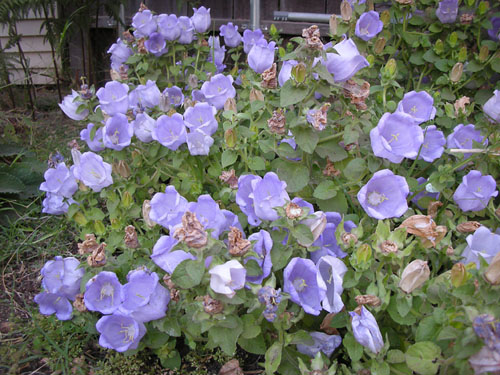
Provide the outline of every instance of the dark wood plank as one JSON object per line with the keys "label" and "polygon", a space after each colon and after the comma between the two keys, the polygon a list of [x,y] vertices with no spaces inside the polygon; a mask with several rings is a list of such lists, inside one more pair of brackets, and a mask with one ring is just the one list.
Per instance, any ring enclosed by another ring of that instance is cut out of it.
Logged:
{"label": "dark wood plank", "polygon": [[[250,16],[250,0],[233,0],[234,7],[233,14],[233,19],[242,19],[249,20]],[[279,0],[261,0],[260,8],[261,12],[261,20],[273,20],[273,13],[275,10],[279,10]]]}
{"label": "dark wood plank", "polygon": [[279,6],[281,11],[299,12],[316,13],[325,13],[326,9],[326,0],[311,0],[307,1],[301,0],[280,0]]}
{"label": "dark wood plank", "polygon": [[327,0],[327,4],[326,11],[327,14],[340,14],[340,8],[341,0]]}

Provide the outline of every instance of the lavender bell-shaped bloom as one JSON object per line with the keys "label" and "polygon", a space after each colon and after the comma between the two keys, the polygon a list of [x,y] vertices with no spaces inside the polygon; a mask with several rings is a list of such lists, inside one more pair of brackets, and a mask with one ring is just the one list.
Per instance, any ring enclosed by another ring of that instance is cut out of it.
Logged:
{"label": "lavender bell-shaped bloom", "polygon": [[163,318],[166,314],[167,306],[170,300],[170,295],[166,288],[160,285],[158,275],[154,272],[152,272],[145,268],[140,268],[135,270],[130,271],[127,276],[127,283],[123,287],[124,299],[122,304],[119,309],[120,312],[130,316],[139,322],[147,322]]}
{"label": "lavender bell-shaped bloom", "polygon": [[181,30],[177,16],[174,14],[167,15],[165,14],[159,14],[157,21],[158,26],[158,30],[165,39],[169,41],[173,41],[177,39],[181,35]]}
{"label": "lavender bell-shaped bloom", "polygon": [[228,98],[234,98],[236,94],[236,91],[232,84],[233,82],[233,77],[230,75],[226,76],[222,74],[216,74],[208,81],[204,82],[201,88],[201,91],[205,97],[207,102],[212,105],[218,110],[222,109],[225,103]]}
{"label": "lavender bell-shaped bloom", "polygon": [[191,155],[208,155],[210,151],[210,147],[214,144],[214,139],[210,136],[200,130],[194,130],[187,134],[187,140],[186,138],[188,148]]}
{"label": "lavender bell-shaped bloom", "polygon": [[483,106],[483,110],[486,115],[495,122],[500,123],[500,90],[495,90],[493,95]]}
{"label": "lavender bell-shaped bloom", "polygon": [[338,313],[344,306],[341,296],[343,289],[343,279],[344,275],[347,271],[347,268],[341,260],[329,255],[321,257],[316,265],[319,272],[327,288],[325,297],[322,301],[322,308],[330,313]]}
{"label": "lavender bell-shaped bloom", "polygon": [[107,120],[103,130],[103,142],[105,147],[119,151],[126,147],[130,145],[132,137],[134,133],[133,125],[129,122],[127,116],[120,113],[118,113],[111,117]]}
{"label": "lavender bell-shaped bloom", "polygon": [[96,329],[100,334],[99,345],[105,348],[113,349],[119,352],[124,352],[128,350],[137,349],[139,342],[146,333],[146,329],[143,323],[137,321],[130,316],[119,313],[114,313],[114,314],[101,317],[96,324]]}
{"label": "lavender bell-shaped bloom", "polygon": [[347,1],[351,6],[353,9],[355,4],[365,4],[366,2],[366,0],[347,0]]}
{"label": "lavender bell-shaped bloom", "polygon": [[423,130],[413,120],[411,116],[401,112],[385,113],[380,120],[376,127],[370,131],[370,139],[373,152],[376,156],[384,158],[394,163],[400,163],[405,158],[416,158],[419,150],[423,143],[424,139]]}
{"label": "lavender bell-shaped bloom", "polygon": [[80,157],[80,161],[78,165],[76,163],[71,169],[71,170],[75,178],[81,181],[84,185],[90,187],[94,192],[99,192],[104,188],[112,184],[113,180],[111,174],[112,168],[110,164],[103,161],[102,157],[92,152],[85,152]]}
{"label": "lavender bell-shaped bloom", "polygon": [[258,300],[260,303],[265,305],[265,310],[264,308],[263,315],[267,321],[272,322],[276,319],[277,315],[276,312],[282,299],[281,290],[279,289],[277,290],[269,286],[263,286],[258,292]]}
{"label": "lavender bell-shaped bloom", "polygon": [[236,293],[236,290],[242,289],[244,287],[246,275],[246,269],[236,260],[231,260],[223,264],[215,266],[208,271],[211,276],[210,281],[210,286],[213,291],[217,293],[222,294],[229,298],[233,298]]}
{"label": "lavender bell-shaped bloom", "polygon": [[483,176],[480,171],[473,170],[463,177],[462,182],[458,187],[453,196],[454,201],[456,202],[462,211],[479,211],[487,207],[489,201],[492,197],[496,197],[499,193],[496,189],[496,183],[494,178],[489,175]]}
{"label": "lavender bell-shaped bloom", "polygon": [[102,127],[98,128],[95,133],[93,139],[91,139],[91,134],[93,127],[96,125],[90,122],[85,130],[84,128],[80,133],[81,140],[86,142],[88,146],[91,151],[97,152],[101,151],[105,149],[103,142],[103,138]]}
{"label": "lavender bell-shaped bloom", "polygon": [[282,206],[290,199],[286,191],[286,183],[280,180],[278,176],[273,172],[269,172],[260,180],[253,180],[251,183],[252,187],[252,191],[249,196],[253,201],[256,216],[260,219],[272,221],[278,219],[278,214],[274,209],[274,207]]}
{"label": "lavender bell-shaped bloom", "polygon": [[144,10],[136,13],[132,19],[132,25],[135,29],[134,33],[133,33],[136,38],[147,37],[152,33],[156,31],[157,27],[156,19],[155,18],[150,10]]}
{"label": "lavender bell-shaped bloom", "polygon": [[485,345],[481,350],[469,358],[468,360],[476,375],[488,373],[493,374],[498,374],[500,370],[500,354],[498,350],[493,350]]}
{"label": "lavender bell-shaped bloom", "polygon": [[370,65],[364,56],[360,55],[355,43],[352,39],[346,39],[336,44],[333,48],[337,51],[338,54],[332,53],[326,53],[327,59],[323,63],[331,74],[333,74],[335,82],[342,82],[348,80],[353,76],[361,69]]}
{"label": "lavender bell-shaped bloom", "polygon": [[132,124],[135,136],[143,142],[148,143],[153,140],[152,133],[156,126],[156,121],[152,118],[146,113],[139,113],[131,124]]}
{"label": "lavender bell-shaped bloom", "polygon": [[70,118],[76,121],[80,121],[86,119],[89,113],[89,109],[85,109],[77,114],[77,110],[79,106],[86,103],[79,100],[74,100],[80,95],[76,91],[72,90],[72,94],[65,96],[59,106],[64,113]]}
{"label": "lavender bell-shaped bloom", "polygon": [[253,226],[260,225],[261,221],[256,214],[253,200],[250,196],[252,193],[253,187],[253,181],[261,181],[262,178],[260,176],[250,175],[241,175],[238,179],[238,189],[236,195],[236,202],[239,206],[242,212],[246,215],[248,219],[248,223]]}
{"label": "lavender bell-shaped bloom", "polygon": [[42,213],[45,213],[54,215],[58,215],[63,214],[67,212],[69,207],[68,203],[64,201],[64,197],[60,195],[50,193],[46,193],[46,197],[44,199],[42,203]]}
{"label": "lavender bell-shaped bloom", "polygon": [[278,82],[280,86],[283,86],[286,81],[287,81],[291,78],[291,74],[292,68],[298,64],[298,61],[294,60],[288,60],[284,61],[278,76]]}
{"label": "lavender bell-shaped bloom", "polygon": [[226,46],[233,48],[238,46],[242,41],[242,37],[238,31],[238,26],[232,24],[234,23],[230,22],[226,25],[221,25],[219,31],[220,29],[220,35],[224,37],[224,42]]}
{"label": "lavender bell-shaped bloom", "polygon": [[491,17],[492,28],[490,29],[488,29],[488,34],[491,40],[498,42],[500,41],[500,17],[493,17],[492,19]]}
{"label": "lavender bell-shaped bloom", "polygon": [[53,194],[60,195],[66,198],[71,198],[78,188],[75,178],[70,171],[66,166],[64,162],[60,162],[55,168],[49,168],[44,174],[45,181],[40,185],[39,189],[42,191],[49,192]]}
{"label": "lavender bell-shaped bloom", "polygon": [[182,262],[186,260],[194,260],[197,258],[195,256],[185,251],[181,250],[171,250],[180,242],[171,236],[161,236],[154,246],[153,249],[152,255],[150,256],[154,263],[166,272],[172,274],[177,266]]}
{"label": "lavender bell-shaped bloom", "polygon": [[218,203],[208,194],[204,194],[199,196],[197,202],[190,202],[188,205],[187,210],[196,214],[196,216],[199,221],[205,229],[213,229],[212,233],[212,237],[218,238],[221,233],[226,223],[226,217],[222,211],[219,207]]}
{"label": "lavender bell-shaped bloom", "polygon": [[214,37],[210,36],[208,41],[209,47],[210,45],[210,50],[207,61],[213,62],[217,69],[218,73],[222,72],[227,66],[222,63],[224,62],[226,49],[225,46],[220,47],[220,42],[219,37]]}
{"label": "lavender bell-shaped bloom", "polygon": [[[454,128],[453,132],[447,138],[447,148],[469,149],[473,149],[473,141],[483,144],[485,147],[488,143],[487,137],[482,137],[479,130],[476,130],[474,124],[469,124],[465,126],[463,124],[459,124]],[[472,155],[469,153],[464,153],[464,157],[467,158]]]}
{"label": "lavender bell-shaped bloom", "polygon": [[357,195],[358,200],[365,211],[371,217],[380,220],[388,218],[401,217],[408,209],[406,198],[409,193],[409,188],[405,178],[394,174],[391,170],[385,169],[376,172],[368,182],[360,190]]}
{"label": "lavender bell-shaped bloom", "polygon": [[276,42],[271,42],[267,43],[266,39],[261,39],[256,42],[248,54],[248,64],[251,69],[260,74],[271,67],[274,61],[274,57]]}
{"label": "lavender bell-shaped bloom", "polygon": [[210,8],[206,9],[203,5],[197,9],[193,8],[194,13],[191,19],[193,26],[197,33],[202,33],[206,32],[209,28],[211,23]]}
{"label": "lavender bell-shaped bloom", "polygon": [[227,231],[229,231],[231,227],[235,227],[239,229],[243,233],[243,229],[240,223],[237,215],[232,212],[224,209],[220,211],[223,213],[223,214],[225,218],[225,222],[221,227],[220,231],[221,233]]}
{"label": "lavender bell-shaped bloom", "polygon": [[80,290],[80,283],[85,271],[83,268],[78,268],[80,263],[75,257],[70,257],[64,258],[60,256],[56,256],[54,260],[47,261],[41,271],[41,275],[43,276],[42,283],[43,288],[49,293],[56,294],[63,296],[68,299],[73,300]]}
{"label": "lavender bell-shaped bloom", "polygon": [[486,346],[493,350],[497,351],[500,355],[500,321],[493,316],[489,314],[482,314],[475,317],[473,323],[474,331],[478,337],[482,339]]}
{"label": "lavender bell-shaped bloom", "polygon": [[198,103],[203,102],[207,102],[207,100],[205,96],[201,90],[196,90],[196,89],[192,91],[192,99],[193,101]]}
{"label": "lavender bell-shaped bloom", "polygon": [[160,104],[160,97],[161,93],[157,86],[155,81],[148,80],[145,85],[139,85],[133,90],[129,93],[129,103],[130,107],[137,111],[141,111],[145,109],[150,109]]}
{"label": "lavender bell-shaped bloom", "polygon": [[197,130],[202,132],[210,136],[214,134],[218,128],[218,124],[215,116],[217,112],[217,109],[207,103],[196,103],[194,106],[187,108],[184,114],[184,120],[185,126],[189,128],[191,132],[192,131]]}
{"label": "lavender bell-shaped bloom", "polygon": [[186,143],[187,134],[182,115],[175,113],[171,117],[164,115],[160,116],[156,122],[156,128],[153,130],[152,135],[153,139],[159,142],[159,143],[173,151],[177,150],[182,144]]}
{"label": "lavender bell-shaped bloom", "polygon": [[428,121],[434,118],[436,113],[436,109],[433,105],[434,99],[427,92],[423,91],[418,92],[412,91],[405,94],[403,98],[398,104],[396,112],[403,112],[411,116],[415,121],[418,124]]}
{"label": "lavender bell-shaped bloom", "polygon": [[500,235],[490,231],[487,227],[481,226],[472,234],[468,235],[466,239],[467,243],[467,246],[461,255],[465,258],[462,262],[466,264],[474,262],[479,270],[480,266],[479,257],[480,256],[489,264],[497,253],[500,251],[497,244],[500,244]]}
{"label": "lavender bell-shaped bloom", "polygon": [[46,292],[42,292],[34,297],[34,301],[39,305],[39,310],[41,314],[45,315],[49,315],[56,314],[57,319],[62,320],[67,320],[71,319],[72,315],[72,305],[66,297],[56,294]]}
{"label": "lavender bell-shaped bloom", "polygon": [[249,241],[256,241],[253,246],[252,250],[258,254],[258,258],[251,256],[244,259],[245,264],[251,259],[255,260],[262,269],[262,274],[257,276],[248,276],[247,274],[246,280],[247,282],[257,284],[261,284],[263,280],[269,276],[272,267],[271,252],[273,245],[273,241],[269,233],[264,230],[260,230],[259,232],[251,234],[248,238]]}
{"label": "lavender bell-shaped bloom", "polygon": [[111,68],[116,71],[119,71],[122,66],[128,71],[128,66],[124,65],[128,58],[133,55],[133,50],[119,38],[116,43],[112,44],[107,53],[111,54],[110,61],[111,59]]}
{"label": "lavender bell-shaped bloom", "polygon": [[283,274],[284,280],[284,292],[289,293],[291,300],[301,306],[307,314],[318,315],[322,311],[321,302],[325,297],[327,288],[320,274],[311,260],[297,257],[294,257],[289,263],[284,270]]}
{"label": "lavender bell-shaped bloom", "polygon": [[173,86],[173,87],[166,88],[162,93],[164,97],[165,97],[168,104],[177,107],[183,104],[184,100],[184,96],[181,89],[177,86]]}
{"label": "lavender bell-shaped bloom", "polygon": [[193,41],[194,37],[194,28],[192,22],[190,18],[185,16],[180,16],[178,19],[180,30],[181,28],[181,33],[177,41],[181,44],[189,44]]}
{"label": "lavender bell-shaped bloom", "polygon": [[[309,254],[311,258],[316,264],[322,256],[330,255],[339,258],[343,258],[348,255],[340,248],[337,242],[335,233],[338,225],[342,222],[342,217],[339,213],[333,212],[326,212],[327,223],[323,232],[313,244],[312,246],[319,247],[319,249]],[[351,221],[344,221],[344,231],[349,232],[357,226]]]}
{"label": "lavender bell-shaped bloom", "polygon": [[182,217],[187,209],[188,201],[177,192],[174,186],[170,185],[165,188],[165,193],[156,193],[151,200],[150,204],[151,206],[151,210],[149,215],[150,219],[168,229],[169,229],[181,223]]}
{"label": "lavender bell-shaped bloom", "polygon": [[446,144],[446,139],[442,131],[438,130],[435,125],[430,125],[425,128],[424,133],[424,140],[420,152],[419,159],[425,160],[427,162],[431,162],[441,157],[444,151],[444,147]]}
{"label": "lavender bell-shaped bloom", "polygon": [[321,332],[309,332],[309,334],[313,340],[313,344],[309,345],[301,344],[297,344],[297,350],[301,353],[309,356],[313,358],[321,351],[323,353],[328,357],[330,357],[337,347],[341,346],[342,339],[340,335],[329,335],[325,333]]}
{"label": "lavender bell-shaped bloom", "polygon": [[101,271],[99,274],[91,278],[86,285],[86,290],[84,294],[84,303],[88,310],[93,311],[98,311],[104,314],[111,314],[117,310],[123,301],[124,299],[123,287],[119,281],[115,273],[107,271]]}
{"label": "lavender bell-shaped bloom", "polygon": [[372,314],[363,306],[361,306],[361,313],[359,314],[355,312],[348,312],[352,318],[351,322],[352,326],[353,334],[357,342],[371,351],[376,354],[383,348],[384,344],[382,336],[376,320]]}
{"label": "lavender bell-shaped bloom", "polygon": [[153,32],[145,42],[144,45],[148,52],[152,54],[157,57],[158,57],[166,53],[168,50],[166,47],[166,42],[162,34],[161,34],[157,32]]}
{"label": "lavender bell-shaped bloom", "polygon": [[264,39],[264,36],[261,30],[259,29],[254,30],[254,31],[248,29],[243,32],[244,53],[248,54],[254,45],[260,40]]}
{"label": "lavender bell-shaped bloom", "polygon": [[383,28],[383,22],[380,20],[379,13],[375,11],[369,11],[362,14],[358,20],[356,24],[355,31],[355,35],[361,39],[367,41],[371,39],[377,35]]}
{"label": "lavender bell-shaped bloom", "polygon": [[435,13],[437,17],[441,23],[454,23],[458,14],[458,0],[441,0]]}
{"label": "lavender bell-shaped bloom", "polygon": [[[419,200],[425,197],[429,197],[429,198],[437,200],[440,194],[441,193],[433,193],[427,192],[424,188],[424,190],[420,192],[411,199],[412,202],[420,208],[422,209],[422,207],[418,204]],[[427,179],[423,177],[418,177],[417,179],[418,184],[419,188],[422,184],[427,185]]]}
{"label": "lavender bell-shaped bloom", "polygon": [[102,110],[106,112],[109,116],[113,116],[119,113],[124,114],[127,112],[129,105],[128,93],[129,89],[128,85],[121,83],[117,81],[111,81],[106,83],[105,88],[101,87],[96,93]]}

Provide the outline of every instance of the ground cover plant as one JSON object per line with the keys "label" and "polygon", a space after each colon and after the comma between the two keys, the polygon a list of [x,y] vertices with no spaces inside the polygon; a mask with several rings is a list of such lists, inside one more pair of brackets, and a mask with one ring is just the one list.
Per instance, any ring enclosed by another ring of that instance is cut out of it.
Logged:
{"label": "ground cover plant", "polygon": [[[375,13],[372,3],[343,1],[341,18],[331,17],[329,36],[321,36],[314,24],[284,45],[275,27],[265,37],[260,30],[240,32],[232,23],[221,27],[218,37],[210,31],[210,11],[200,6],[191,18],[155,13],[143,6],[134,17],[131,30],[110,47],[112,80],[99,89],[85,85],[65,98],[60,106],[67,116],[82,123],[81,142],[72,142],[71,159],[54,154],[39,190],[46,192],[42,212],[66,216],[79,230],[78,254],[53,258],[41,268],[43,290],[34,298],[41,312],[89,331],[103,348],[131,354],[147,350],[156,354],[163,368],[180,368],[182,349],[218,348],[230,358],[238,348],[262,357],[262,371],[268,374],[351,374],[370,371],[375,374],[464,374],[500,371],[499,282],[500,244],[497,178],[499,174],[499,98],[498,9],[484,1],[395,1],[388,10]],[[221,371],[241,371],[231,360]]]}

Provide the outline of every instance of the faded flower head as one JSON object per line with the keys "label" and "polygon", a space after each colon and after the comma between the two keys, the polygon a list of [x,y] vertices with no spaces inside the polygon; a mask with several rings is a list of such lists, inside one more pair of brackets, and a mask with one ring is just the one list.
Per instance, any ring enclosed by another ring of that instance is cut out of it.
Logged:
{"label": "faded flower head", "polygon": [[78,251],[80,255],[88,254],[93,252],[93,251],[99,247],[99,244],[96,240],[96,238],[94,234],[85,234],[85,239],[82,243],[78,243]]}
{"label": "faded flower head", "polygon": [[454,104],[455,112],[455,116],[457,116],[457,117],[462,114],[465,115],[467,114],[466,105],[469,104],[470,104],[470,98],[465,96],[462,96],[462,97],[456,100]]}
{"label": "faded flower head", "polygon": [[398,246],[395,242],[388,240],[384,240],[379,246],[380,250],[385,254],[396,253],[398,252]]}
{"label": "faded flower head", "polygon": [[463,177],[462,182],[458,187],[453,196],[454,201],[457,203],[461,210],[466,211],[479,211],[487,207],[488,203],[492,197],[496,197],[498,194],[495,179],[489,175],[483,176],[480,171],[473,170]]}
{"label": "faded flower head", "polygon": [[222,302],[218,300],[212,298],[208,295],[203,296],[203,305],[204,311],[210,315],[213,315],[221,313],[224,309],[224,306]]}
{"label": "faded flower head", "polygon": [[420,287],[429,279],[430,275],[430,270],[427,264],[427,261],[423,261],[419,259],[416,259],[408,264],[402,272],[401,279],[398,287],[406,293],[410,293],[416,289]]}
{"label": "faded flower head", "polygon": [[351,99],[351,103],[355,105],[358,110],[366,110],[367,108],[365,101],[368,97],[370,93],[370,84],[365,81],[360,85],[352,79],[348,79],[343,85],[344,96]]}
{"label": "faded flower head", "polygon": [[233,256],[243,256],[249,251],[251,247],[251,243],[249,240],[245,239],[243,234],[238,228],[234,227],[230,227],[230,230],[228,234],[228,240],[229,254]]}
{"label": "faded flower head", "polygon": [[280,289],[277,290],[269,286],[263,286],[258,292],[258,301],[266,306],[263,312],[264,317],[270,322],[273,322],[276,318],[276,312],[280,303],[282,298]]}
{"label": "faded flower head", "polygon": [[222,171],[222,173],[220,177],[219,175],[219,179],[223,182],[228,184],[230,188],[235,189],[239,188],[238,187],[238,179],[235,174],[235,171],[236,170],[232,169],[228,171]]}
{"label": "faded flower head", "polygon": [[320,38],[320,31],[318,26],[317,25],[313,25],[308,28],[302,30],[302,37],[305,38],[307,47],[313,49],[322,50],[323,48],[323,44]]}
{"label": "faded flower head", "polygon": [[368,310],[363,306],[361,306],[360,313],[354,312],[348,312],[352,319],[351,321],[353,333],[356,341],[376,354],[383,348],[384,344],[382,336],[376,320],[369,310]]}
{"label": "faded flower head", "polygon": [[306,116],[307,121],[313,126],[315,130],[320,131],[324,130],[326,126],[328,121],[327,116],[327,112],[331,105],[330,103],[326,103],[319,109],[315,109],[309,110]]}
{"label": "faded flower head", "polygon": [[127,247],[132,249],[136,249],[139,245],[137,234],[134,226],[132,225],[128,225],[125,229],[125,231],[124,242]]}
{"label": "faded flower head", "polygon": [[461,233],[472,233],[476,231],[481,225],[479,222],[475,221],[469,221],[465,222],[458,224],[456,229]]}
{"label": "faded flower head", "polygon": [[106,243],[100,243],[98,247],[93,250],[91,254],[87,257],[87,263],[88,263],[90,267],[100,267],[105,265],[106,263],[106,255],[105,253]]}
{"label": "faded flower head", "polygon": [[443,23],[454,23],[458,14],[458,0],[443,0],[438,4],[438,8],[436,10],[436,15],[439,20]]}
{"label": "faded flower head", "polygon": [[277,87],[276,70],[276,63],[273,63],[271,67],[263,72],[261,76],[262,76],[262,78],[261,87],[264,88],[273,89]]}
{"label": "faded flower head", "polygon": [[173,237],[178,240],[184,242],[190,247],[196,248],[200,248],[204,247],[207,243],[208,239],[207,234],[203,226],[199,221],[196,216],[196,214],[189,211],[186,211],[182,217],[182,227],[175,230]]}
{"label": "faded flower head", "polygon": [[374,295],[359,295],[355,297],[355,300],[358,305],[366,305],[376,307],[381,305],[381,301],[380,298]]}
{"label": "faded flower head", "polygon": [[272,116],[268,121],[268,126],[271,133],[280,134],[285,134],[286,130],[285,127],[286,123],[286,119],[285,117],[282,109],[278,109],[273,112]]}
{"label": "faded flower head", "polygon": [[487,282],[493,285],[499,285],[500,283],[500,251],[492,258],[491,262],[485,271],[484,276]]}
{"label": "faded flower head", "polygon": [[[401,223],[400,227],[404,227],[408,233],[415,235],[421,238],[430,242],[434,247],[440,238],[441,240],[440,232],[443,229],[437,229],[439,228],[430,216],[422,215],[412,215]],[[444,235],[446,232],[446,227],[444,227]]]}

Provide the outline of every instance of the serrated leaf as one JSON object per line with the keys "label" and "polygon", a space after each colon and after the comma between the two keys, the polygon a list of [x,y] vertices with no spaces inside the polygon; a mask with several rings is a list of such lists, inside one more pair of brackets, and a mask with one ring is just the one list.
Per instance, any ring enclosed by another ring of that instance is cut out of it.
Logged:
{"label": "serrated leaf", "polygon": [[24,183],[17,177],[9,173],[0,172],[0,193],[5,193],[14,194],[21,193],[26,187]]}
{"label": "serrated leaf", "polygon": [[366,163],[367,162],[363,159],[358,158],[351,160],[346,166],[343,171],[344,176],[349,180],[352,181],[357,181],[362,179],[362,178],[368,171]]}
{"label": "serrated leaf", "polygon": [[352,362],[356,362],[360,360],[363,354],[363,346],[360,345],[355,339],[352,333],[348,332],[344,337],[343,341],[342,343],[347,350],[349,357]]}
{"label": "serrated leaf", "polygon": [[255,156],[248,159],[248,167],[253,170],[257,171],[258,170],[265,170],[265,161],[262,157],[258,156]]}
{"label": "serrated leaf", "polygon": [[311,244],[314,240],[313,235],[310,228],[307,225],[303,224],[298,224],[298,225],[292,228],[291,231],[292,234],[299,243],[306,244]]}
{"label": "serrated leaf", "polygon": [[318,199],[325,200],[335,197],[337,193],[336,186],[333,182],[334,181],[325,180],[327,181],[322,181],[316,188],[313,193],[313,196]]}

